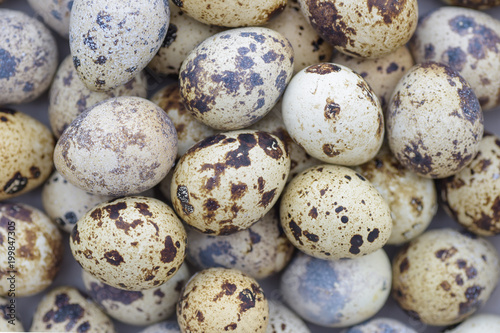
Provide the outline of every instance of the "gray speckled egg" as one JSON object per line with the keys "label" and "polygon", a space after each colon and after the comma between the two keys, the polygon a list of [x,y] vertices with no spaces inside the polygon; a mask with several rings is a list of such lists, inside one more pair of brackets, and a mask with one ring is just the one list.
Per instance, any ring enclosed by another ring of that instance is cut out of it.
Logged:
{"label": "gray speckled egg", "polygon": [[146,328],[140,331],[139,333],[181,333],[179,326],[176,320],[169,320],[171,321],[166,321],[149,326]]}
{"label": "gray speckled egg", "polygon": [[0,9],[0,50],[0,105],[26,103],[38,98],[49,86],[57,68],[58,54],[55,40],[48,29],[39,21],[21,12],[7,9]]}
{"label": "gray speckled egg", "polygon": [[281,224],[285,233],[291,242],[302,251],[314,257],[325,259],[354,258],[360,257],[373,252],[385,245],[391,233],[392,223],[389,206],[375,188],[361,175],[349,168],[332,165],[319,165],[310,168],[300,174],[291,181],[285,189],[281,198],[280,209]]}
{"label": "gray speckled egg", "polygon": [[141,291],[134,291],[118,289],[108,285],[100,281],[82,269],[82,277],[86,291],[93,300],[112,318],[130,325],[150,325],[165,320],[175,313],[175,307],[182,289],[190,276],[187,266],[184,264],[179,267],[177,272],[165,283],[154,288]]}
{"label": "gray speckled egg", "polygon": [[173,206],[179,216],[187,223],[201,232],[218,235],[227,235],[248,228],[266,214],[275,204],[283,189],[290,169],[290,158],[282,141],[277,137],[266,132],[247,130],[241,130],[217,134],[199,142],[191,148],[179,161],[174,171],[171,186],[171,197]]}
{"label": "gray speckled egg", "polygon": [[283,304],[281,302],[273,301],[269,301],[269,320],[267,329],[266,333],[312,333],[309,329],[299,316],[294,313]]}
{"label": "gray speckled egg", "polygon": [[256,122],[271,110],[281,96],[292,75],[294,59],[292,46],[288,40],[279,33],[267,28],[258,27],[234,29],[222,32],[208,38],[191,51],[182,64],[179,77],[180,81],[180,94],[189,111],[198,119],[204,123],[214,128],[224,130],[231,130],[244,128]]}
{"label": "gray speckled egg", "polygon": [[182,332],[221,332],[228,331],[246,333],[266,332],[269,316],[268,303],[263,291],[259,285],[254,279],[235,269],[211,268],[197,273],[190,280],[184,288],[177,305],[177,319]]}
{"label": "gray speckled egg", "polygon": [[283,97],[282,108],[283,120],[287,130],[293,140],[314,157],[324,162],[345,165],[355,165],[363,163],[374,157],[382,145],[384,134],[384,120],[380,102],[373,91],[362,77],[347,67],[331,63],[322,63],[308,67],[295,75],[288,86]]}
{"label": "gray speckled egg", "polygon": [[[1,277],[0,284],[0,296],[8,296],[12,281],[8,279],[12,276],[11,271],[15,269],[14,291],[16,297],[30,296],[47,288],[53,281],[59,270],[63,254],[62,236],[59,230],[44,213],[37,209],[28,205],[20,203],[0,203],[0,273]],[[10,247],[14,245],[15,251]]]}
{"label": "gray speckled egg", "polygon": [[439,229],[428,231],[412,241],[398,252],[393,260],[393,296],[405,312],[411,317],[429,325],[449,325],[462,321],[481,307],[488,299],[498,282],[500,270],[499,259],[496,249],[486,240],[469,233],[463,233],[450,229]]}
{"label": "gray speckled egg", "polygon": [[70,14],[73,4],[74,0],[28,0],[29,5],[33,8],[37,15],[40,15],[43,19],[44,23],[46,24],[54,30],[60,35],[65,38],[69,38],[69,30]]}
{"label": "gray speckled egg", "polygon": [[483,114],[477,98],[469,85],[457,71],[446,65],[434,62],[427,62],[413,66],[399,82],[394,91],[389,104],[386,116],[388,142],[391,150],[399,162],[408,169],[422,176],[432,178],[442,178],[455,174],[465,167],[472,159],[476,153],[483,134]]}
{"label": "gray speckled egg", "polygon": [[82,268],[96,277],[103,282],[119,289],[139,291],[156,287],[168,281],[180,267],[185,257],[186,233],[181,222],[170,207],[161,201],[152,198],[142,197],[126,197],[116,199],[100,204],[86,214],[73,228],[70,239],[70,244],[73,255]]}
{"label": "gray speckled egg", "polygon": [[382,248],[374,253],[353,260],[349,259],[343,260],[324,260],[312,257],[300,252],[287,267],[282,276],[280,288],[286,303],[304,319],[318,325],[329,327],[343,327],[359,323],[371,317],[381,309],[389,296],[391,283],[391,268],[389,259]]}
{"label": "gray speckled egg", "polygon": [[500,105],[500,43],[500,21],[487,14],[477,10],[454,7],[443,7],[429,13],[421,19],[410,44],[410,48],[417,63],[432,61],[440,62],[448,65],[458,71],[470,85],[477,96],[482,107],[486,111]]}
{"label": "gray speckled egg", "polygon": [[163,110],[155,104],[145,99],[137,97],[125,96],[106,100],[80,114],[63,133],[56,145],[54,153],[54,162],[57,169],[65,179],[81,189],[94,194],[118,196],[140,193],[158,184],[166,175],[173,165],[177,151],[177,136],[173,123]]}
{"label": "gray speckled egg", "polygon": [[468,318],[462,323],[456,327],[452,329],[444,331],[447,333],[494,333],[500,331],[500,316],[495,314],[478,314],[472,316]]}
{"label": "gray speckled egg", "polygon": [[145,98],[147,94],[147,84],[145,74],[142,72],[125,84],[107,92],[96,92],[89,89],[85,86],[78,76],[74,67],[71,56],[67,56],[62,62],[57,71],[49,93],[49,100],[48,113],[51,127],[54,134],[58,139],[62,133],[79,114],[98,103],[112,97],[125,96],[136,96]]}
{"label": "gray speckled egg", "polygon": [[388,318],[376,318],[372,319],[365,323],[357,325],[346,330],[342,331],[342,333],[418,333],[415,330],[405,325],[399,321],[394,319]]}
{"label": "gray speckled egg", "polygon": [[6,108],[0,107],[0,156],[1,165],[0,172],[0,201],[9,198],[15,197],[30,191],[42,184],[51,174],[53,167],[52,157],[55,143],[51,133],[47,127],[37,120],[21,112]]}
{"label": "gray speckled egg", "polygon": [[14,298],[6,299],[0,296],[0,332],[23,332],[25,331],[22,323],[16,315],[16,306]]}
{"label": "gray speckled egg", "polygon": [[40,331],[47,332],[89,332],[114,333],[115,331],[112,321],[105,315],[89,297],[73,287],[67,286],[60,286],[47,293],[40,302],[35,312],[30,330],[32,332]]}
{"label": "gray speckled egg", "polygon": [[129,81],[147,66],[159,49],[165,37],[168,28],[170,13],[168,2],[164,0],[132,1],[109,0],[104,2],[97,0],[75,0],[71,13],[70,26],[70,47],[74,65],[79,76],[88,88],[95,91],[108,91]]}

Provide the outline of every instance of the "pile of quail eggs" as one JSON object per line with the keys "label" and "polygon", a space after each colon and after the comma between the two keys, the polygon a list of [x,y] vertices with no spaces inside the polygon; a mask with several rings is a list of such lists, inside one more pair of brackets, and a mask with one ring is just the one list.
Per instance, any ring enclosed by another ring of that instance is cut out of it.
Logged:
{"label": "pile of quail eggs", "polygon": [[0,331],[190,333],[198,332],[325,333],[500,332],[500,291],[495,291],[500,278],[500,113],[500,1],[496,0],[257,0],[140,0],[132,1],[104,0],[0,0]]}

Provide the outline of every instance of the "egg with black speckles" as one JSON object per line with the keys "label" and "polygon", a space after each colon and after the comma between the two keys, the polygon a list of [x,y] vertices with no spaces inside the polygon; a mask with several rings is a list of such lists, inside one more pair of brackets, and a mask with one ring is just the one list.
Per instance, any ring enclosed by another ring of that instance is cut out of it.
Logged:
{"label": "egg with black speckles", "polygon": [[268,301],[269,307],[269,321],[266,333],[312,333],[307,326],[301,318],[282,303],[277,301],[272,301]]}
{"label": "egg with black speckles", "polygon": [[184,260],[187,240],[186,233],[182,223],[169,206],[157,199],[136,196],[119,198],[100,204],[88,212],[78,222],[72,230],[70,241],[71,250],[73,255],[82,268],[103,282],[116,288],[137,291],[154,288],[164,283],[174,276]]}
{"label": "egg with black speckles", "polygon": [[149,326],[146,328],[140,331],[139,333],[181,333],[180,328],[176,320],[169,320],[171,321],[166,321]]}
{"label": "egg with black speckles", "polygon": [[36,14],[41,16],[45,24],[46,24],[54,30],[61,36],[65,38],[69,38],[69,29],[70,15],[74,0],[28,0],[29,5],[32,7]]}
{"label": "egg with black speckles", "polygon": [[7,299],[0,296],[0,332],[23,332],[25,331],[22,323],[18,317],[15,314],[11,313],[15,307],[15,299]]}
{"label": "egg with black speckles", "polygon": [[456,327],[445,331],[445,333],[486,333],[484,332],[492,333],[500,331],[500,315],[483,313],[481,314],[474,315],[468,318],[463,322]]}

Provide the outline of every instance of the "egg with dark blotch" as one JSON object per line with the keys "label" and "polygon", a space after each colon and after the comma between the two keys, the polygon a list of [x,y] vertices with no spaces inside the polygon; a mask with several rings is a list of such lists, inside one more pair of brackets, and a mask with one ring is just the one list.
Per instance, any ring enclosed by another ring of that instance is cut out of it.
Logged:
{"label": "egg with dark blotch", "polygon": [[390,318],[376,318],[342,331],[342,333],[416,333],[418,332],[408,326],[397,320]]}
{"label": "egg with dark blotch", "polygon": [[277,301],[268,300],[269,306],[269,321],[266,333],[312,333],[307,326],[301,318],[282,303]]}
{"label": "egg with dark blotch", "polygon": [[65,38],[69,38],[69,26],[71,10],[73,5],[74,0],[28,0],[29,4],[38,15],[40,15],[43,20],[43,22],[53,29],[61,36]]}
{"label": "egg with dark blotch", "polygon": [[[0,332],[25,332],[23,325],[21,321],[15,314],[11,314],[13,304],[11,300],[1,297],[0,298]],[[12,322],[16,323],[13,326]]]}
{"label": "egg with dark blotch", "polygon": [[374,253],[351,260],[324,260],[308,256],[300,251],[287,267],[281,277],[280,287],[285,303],[305,320],[321,326],[330,327],[342,327],[357,324],[371,317],[381,309],[389,296],[391,285],[391,267],[389,259],[384,250],[380,249]]}
{"label": "egg with dark blotch", "polygon": [[500,331],[500,316],[495,314],[490,314],[485,313],[474,315],[468,318],[456,327],[445,331],[445,333],[477,333],[492,332],[496,332]]}
{"label": "egg with dark blotch", "polygon": [[181,333],[180,328],[177,322],[177,320],[169,320],[171,321],[166,321],[149,326],[146,328],[140,331],[139,333]]}

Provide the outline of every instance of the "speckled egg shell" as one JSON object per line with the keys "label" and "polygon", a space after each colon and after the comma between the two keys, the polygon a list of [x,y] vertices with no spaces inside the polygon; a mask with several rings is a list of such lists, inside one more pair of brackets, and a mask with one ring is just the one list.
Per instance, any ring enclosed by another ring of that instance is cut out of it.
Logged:
{"label": "speckled egg shell", "polygon": [[479,149],[477,154],[474,158],[471,163],[458,173],[450,177],[440,180],[438,184],[442,204],[447,213],[458,222],[469,230],[477,234],[485,236],[491,236],[500,233],[500,147],[500,138],[486,133],[479,145]]}
{"label": "speckled egg shell", "polygon": [[[15,269],[15,293],[16,297],[30,296],[44,290],[51,284],[59,270],[62,259],[63,250],[61,233],[45,214],[33,207],[19,203],[0,203],[0,271],[3,277],[0,281],[0,296],[7,296],[11,287],[11,283],[8,278],[11,271]],[[8,249],[11,245],[15,247],[15,253]]]}
{"label": "speckled egg shell", "polygon": [[173,123],[161,108],[146,99],[136,97],[124,96],[105,100],[80,114],[63,133],[56,145],[54,153],[54,160],[55,166],[65,179],[81,189],[94,194],[118,196],[140,193],[158,184],[166,175],[173,165],[177,151],[177,136]]}
{"label": "speckled egg shell", "polygon": [[396,85],[405,73],[414,65],[414,61],[410,52],[406,46],[403,46],[390,53],[378,59],[369,59],[357,58],[338,52],[332,58],[332,62],[340,64],[350,68],[361,75],[370,86],[380,101],[382,108],[385,110]]}
{"label": "speckled egg shell", "polygon": [[274,301],[269,301],[269,320],[267,329],[266,333],[309,333],[311,332],[302,319],[280,302]]}
{"label": "speckled egg shell", "polygon": [[476,9],[486,9],[498,6],[500,6],[500,1],[498,0],[441,0],[449,5],[466,7]]}
{"label": "speckled egg shell", "polygon": [[0,107],[0,156],[0,200],[15,197],[30,191],[42,184],[51,174],[53,167],[52,155],[53,155],[55,141],[49,129],[36,119],[31,117],[26,114],[10,109]]}
{"label": "speckled egg shell", "polygon": [[354,168],[355,171],[366,177],[382,196],[388,204],[390,208],[393,225],[391,234],[387,244],[398,245],[406,242],[414,238],[423,233],[430,223],[437,212],[438,206],[436,189],[432,179],[421,177],[410,171],[402,166],[391,153],[388,148],[384,147],[378,155],[372,160],[360,166]]}
{"label": "speckled egg shell", "polygon": [[49,86],[57,68],[58,54],[55,40],[48,29],[39,21],[21,12],[7,9],[0,9],[0,53],[0,61],[2,65],[0,69],[0,105],[26,103],[38,98]]}
{"label": "speckled egg shell", "polygon": [[135,76],[145,67],[158,51],[165,37],[168,28],[170,12],[167,0],[133,1],[108,0],[104,2],[97,0],[75,0],[71,13],[70,28],[70,47],[74,65],[79,76],[89,89],[95,91],[108,91],[131,80]]}
{"label": "speckled egg shell", "polygon": [[267,28],[256,27],[234,29],[222,32],[208,38],[191,51],[182,64],[179,77],[180,81],[180,94],[189,111],[198,119],[204,123],[214,128],[224,130],[232,130],[244,128],[256,122],[271,110],[281,96],[292,75],[293,69],[293,48],[289,41],[279,33]]}
{"label": "speckled egg shell", "polygon": [[49,93],[49,99],[48,114],[52,130],[55,136],[59,138],[63,132],[75,118],[85,110],[106,99],[121,96],[136,96],[145,98],[147,95],[147,85],[145,73],[141,72],[127,83],[108,92],[96,92],[88,89],[80,79],[77,74],[73,64],[72,57],[68,56],[62,62],[57,71]]}
{"label": "speckled egg shell", "polygon": [[46,24],[54,30],[60,35],[65,38],[69,38],[69,28],[70,14],[73,4],[74,0],[28,0],[29,5],[33,8],[37,15],[40,15],[43,19],[44,23]]}
{"label": "speckled egg shell", "polygon": [[207,25],[196,20],[187,15],[181,10],[170,0],[170,11],[171,9],[170,21],[166,35],[157,53],[147,66],[157,73],[165,75],[173,74],[177,76],[182,63],[190,51],[194,49],[197,45],[209,37],[221,31],[221,27]]}
{"label": "speckled egg shell", "polygon": [[91,332],[114,333],[115,331],[112,321],[91,301],[89,297],[73,287],[67,286],[62,286],[54,289],[45,295],[38,305],[34,315],[32,325],[30,329],[31,332],[41,331],[46,332]]}
{"label": "speckled egg shell", "polygon": [[448,65],[458,71],[470,85],[477,96],[482,107],[486,111],[500,105],[500,43],[500,21],[487,14],[476,10],[454,7],[442,7],[430,13],[421,19],[410,44],[410,48],[417,63],[432,61],[440,62]]}
{"label": "speckled egg shell", "polygon": [[118,289],[108,285],[100,281],[82,269],[82,277],[86,291],[93,300],[111,317],[119,321],[132,325],[150,325],[165,320],[175,313],[175,307],[183,286],[191,276],[187,267],[184,263],[175,274],[166,283],[154,288],[141,291],[133,291]]}
{"label": "speckled egg shell", "polygon": [[396,87],[390,101],[386,117],[388,142],[393,153],[399,162],[405,167],[421,176],[432,178],[442,178],[455,174],[465,167],[472,159],[476,153],[483,134],[483,115],[477,98],[467,82],[462,78],[458,72],[446,65],[433,62],[428,62],[416,65],[405,74]]}
{"label": "speckled egg shell", "polygon": [[263,291],[259,285],[254,279],[235,269],[210,268],[194,275],[184,288],[177,305],[177,319],[182,332],[221,332],[228,331],[245,333],[260,332],[266,332],[269,316],[268,303]]}
{"label": "speckled egg shell", "polygon": [[282,108],[283,121],[291,138],[312,156],[324,162],[345,165],[355,165],[363,163],[374,157],[382,145],[384,134],[384,120],[380,102],[373,91],[362,77],[347,67],[330,63],[322,63],[308,67],[295,75],[288,86],[283,97]]}
{"label": "speckled egg shell", "polygon": [[152,325],[140,331],[139,333],[181,333],[179,326],[176,320],[170,320],[172,321],[167,321]]}
{"label": "speckled egg shell", "polygon": [[22,323],[16,316],[16,306],[14,298],[6,299],[0,297],[0,332],[23,332],[24,330]]}
{"label": "speckled egg shell", "polygon": [[191,148],[179,161],[174,171],[171,186],[171,197],[173,206],[179,216],[187,223],[201,232],[218,235],[228,235],[248,228],[266,214],[275,204],[283,189],[290,169],[290,158],[282,141],[277,137],[266,132],[247,130],[241,130],[217,134],[199,142]]}
{"label": "speckled egg shell", "polygon": [[439,229],[428,231],[412,241],[397,253],[393,260],[393,296],[399,304],[411,317],[429,325],[450,325],[461,321],[481,307],[488,299],[498,282],[500,270],[498,254],[493,246],[484,239],[476,237],[472,234],[459,232],[451,229]]}
{"label": "speckled egg shell", "polygon": [[338,50],[349,55],[360,57],[377,58],[394,51],[408,42],[417,26],[418,14],[418,5],[417,0],[409,0],[405,1],[391,0],[382,2],[373,0],[344,2],[333,0],[322,1],[318,0],[299,0],[303,14],[318,33]]}
{"label": "speckled egg shell", "polygon": [[331,261],[315,258],[299,252],[284,272],[281,278],[280,288],[285,302],[304,319],[318,325],[329,327],[343,327],[359,323],[371,317],[382,308],[390,293],[391,279],[391,268],[389,259],[384,251],[381,249],[373,253],[353,260],[335,260]]}
{"label": "speckled egg shell", "polygon": [[378,318],[367,321],[368,322],[352,327],[346,330],[342,331],[342,333],[418,333],[415,330],[405,325],[399,321],[394,319],[388,318]]}
{"label": "speckled egg shell", "polygon": [[294,248],[283,233],[279,225],[279,218],[277,210],[273,208],[262,218],[248,229],[226,236],[213,236],[201,233],[191,228],[187,229],[188,239],[187,259],[196,266],[202,268],[216,267],[235,268],[257,279],[262,279],[270,276],[282,270],[291,258]]}
{"label": "speckled egg shell", "polygon": [[172,121],[176,129],[178,140],[178,145],[177,158],[179,158],[186,153],[187,150],[196,143],[216,133],[214,129],[206,125],[194,118],[184,105],[180,96],[178,83],[173,83],[161,89],[152,96],[150,100],[163,109]]}
{"label": "speckled egg shell", "polygon": [[447,333],[494,333],[500,331],[500,316],[493,314],[478,314],[472,316],[467,319],[462,323],[456,327],[452,329],[444,331]]}
{"label": "speckled egg shell", "polygon": [[385,245],[391,233],[392,221],[388,204],[373,186],[362,176],[349,168],[332,165],[319,165],[308,169],[297,176],[289,183],[281,198],[280,209],[281,224],[285,233],[291,242],[302,251],[314,257],[325,259],[354,258],[360,257],[373,252]]}

